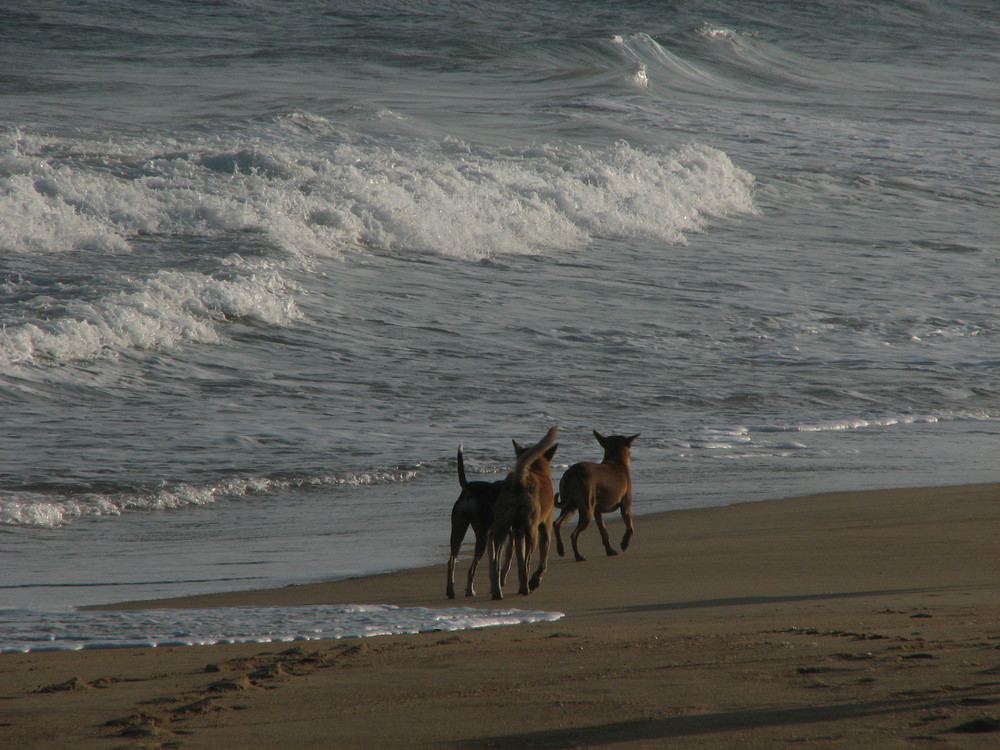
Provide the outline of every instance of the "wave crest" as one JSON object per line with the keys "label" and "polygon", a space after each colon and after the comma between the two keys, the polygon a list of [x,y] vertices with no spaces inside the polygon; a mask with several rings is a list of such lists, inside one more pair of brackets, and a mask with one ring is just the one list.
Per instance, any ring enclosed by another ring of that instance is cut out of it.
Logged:
{"label": "wave crest", "polygon": [[[253,124],[250,134],[230,133],[183,143],[139,137],[105,141],[7,133],[0,142],[0,241],[8,252],[30,258],[45,279],[32,289],[8,277],[7,286],[23,301],[0,315],[0,366],[49,360],[69,361],[111,356],[122,350],[172,349],[187,343],[219,343],[219,325],[232,319],[282,327],[302,317],[295,304],[296,289],[281,273],[310,267],[316,258],[366,250],[383,253],[434,254],[474,260],[508,254],[546,254],[577,249],[600,237],[660,244],[684,243],[686,233],[703,231],[712,218],[753,211],[754,178],[717,149],[695,143],[677,148],[639,148],[623,141],[601,148],[542,145],[526,148],[481,146],[450,138],[439,140],[348,136],[318,127],[314,117],[310,129],[290,131],[288,121]],[[81,257],[86,270],[99,269],[105,277],[89,277],[67,292],[57,269],[66,267],[66,278],[81,278]],[[236,254],[249,246],[262,257],[251,262]]]}
{"label": "wave crest", "polygon": [[14,490],[0,491],[0,526],[53,528],[66,525],[82,518],[118,516],[130,511],[157,511],[213,504],[221,498],[236,498],[273,493],[296,488],[353,487],[393,484],[410,481],[417,473],[415,469],[399,468],[362,472],[329,473],[320,475],[292,477],[238,477],[211,484],[200,485],[183,482],[146,490],[124,489],[117,491],[70,493],[33,490]]}
{"label": "wave crest", "polygon": [[75,299],[66,304],[61,314],[30,320],[9,320],[0,331],[0,365],[7,366],[45,360],[70,361],[112,356],[122,349],[143,350],[174,347],[182,343],[217,343],[219,336],[215,324],[224,320],[241,319],[276,325],[284,325],[302,316],[293,300],[284,292],[287,283],[276,273],[256,274],[244,277],[222,278],[175,271],[162,271],[135,285],[135,291],[113,293],[93,300]]}

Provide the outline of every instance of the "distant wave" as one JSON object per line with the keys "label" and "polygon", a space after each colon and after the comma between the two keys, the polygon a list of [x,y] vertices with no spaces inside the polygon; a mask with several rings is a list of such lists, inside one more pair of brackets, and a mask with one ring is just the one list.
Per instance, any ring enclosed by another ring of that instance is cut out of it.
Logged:
{"label": "distant wave", "polygon": [[50,528],[62,526],[85,517],[118,516],[130,511],[154,511],[213,504],[219,499],[272,493],[291,488],[345,486],[352,487],[391,484],[409,481],[416,475],[416,469],[391,469],[292,477],[238,477],[211,484],[171,483],[158,488],[141,489],[131,488],[113,489],[94,492],[66,492],[32,489],[14,489],[0,490],[0,525]]}
{"label": "distant wave", "polygon": [[932,425],[941,422],[976,421],[989,421],[999,419],[1000,415],[984,411],[942,411],[920,414],[888,414],[836,419],[806,423],[766,423],[726,426],[705,426],[687,438],[680,447],[684,449],[693,449],[704,455],[714,454],[724,454],[728,456],[759,456],[809,450],[810,446],[800,440],[774,439],[773,435],[800,434],[805,441],[809,433],[842,432],[870,429],[889,429],[900,426],[917,425]]}
{"label": "distant wave", "polygon": [[611,47],[617,51],[623,63],[641,70],[641,85],[662,96],[677,91],[706,97],[719,96],[737,99],[788,99],[800,97],[803,91],[850,93],[896,90],[902,82],[888,65],[875,70],[858,63],[837,60],[815,59],[760,38],[756,32],[705,23],[687,30],[657,35],[639,33],[612,36]]}
{"label": "distant wave", "polygon": [[706,95],[725,93],[736,95],[743,91],[737,83],[717,73],[694,59],[689,59],[680,52],[674,52],[647,33],[638,33],[625,36],[615,35],[610,41],[612,46],[624,60],[641,69],[641,86],[661,91],[665,87]]}

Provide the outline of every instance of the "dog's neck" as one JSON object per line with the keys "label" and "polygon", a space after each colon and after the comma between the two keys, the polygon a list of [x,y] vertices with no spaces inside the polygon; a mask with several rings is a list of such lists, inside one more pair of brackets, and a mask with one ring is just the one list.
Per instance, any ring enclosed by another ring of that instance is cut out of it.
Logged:
{"label": "dog's neck", "polygon": [[630,468],[630,452],[627,450],[604,454],[605,455],[602,463],[610,465],[621,465],[626,468]]}
{"label": "dog's neck", "polygon": [[540,459],[538,460],[528,469],[529,473],[533,474],[541,479],[551,479],[551,467],[549,461]]}

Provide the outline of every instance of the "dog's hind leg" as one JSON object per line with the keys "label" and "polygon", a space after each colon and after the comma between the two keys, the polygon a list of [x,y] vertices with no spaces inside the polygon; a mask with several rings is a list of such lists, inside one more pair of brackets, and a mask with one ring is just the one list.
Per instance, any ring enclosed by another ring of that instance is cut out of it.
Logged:
{"label": "dog's hind leg", "polygon": [[529,583],[529,587],[532,591],[538,588],[542,577],[547,568],[547,560],[549,552],[553,527],[551,519],[539,526],[539,542],[538,546],[539,552],[539,564]]}
{"label": "dog's hind leg", "polygon": [[603,515],[599,510],[595,512],[594,519],[601,535],[602,541],[605,549],[608,556],[613,556],[617,555],[617,551],[611,546],[609,536],[603,520]]}
{"label": "dog's hind leg", "polygon": [[456,597],[454,579],[456,560],[456,555],[452,554],[449,558],[448,564],[447,577],[446,594],[449,599],[453,599]]}
{"label": "dog's hind leg", "polygon": [[579,515],[579,519],[576,527],[571,534],[571,541],[575,556],[576,561],[585,561],[586,559],[580,552],[578,546],[578,540],[580,535],[587,527],[591,519],[591,511],[588,509],[581,509]]}
{"label": "dog's hind leg", "polygon": [[562,508],[560,516],[554,521],[553,527],[556,541],[557,555],[564,556],[565,552],[561,534],[561,527],[576,511],[576,507],[568,506]]}
{"label": "dog's hind leg", "polygon": [[489,538],[488,532],[481,534],[477,534],[474,554],[469,569],[467,578],[466,597],[475,597],[474,580],[478,565],[486,550]]}
{"label": "dog's hind leg", "polygon": [[518,593],[522,595],[529,594],[527,570],[531,553],[531,544],[524,534],[515,535],[514,541],[514,545],[517,561],[518,582],[519,586]]}
{"label": "dog's hind leg", "polygon": [[[446,594],[449,599],[455,599],[455,573],[456,561],[462,544],[470,523],[469,519],[458,513],[453,512],[452,519],[452,530],[450,542],[450,555],[448,563]],[[478,538],[477,541],[477,553],[481,556],[478,550]]]}
{"label": "dog's hind leg", "polygon": [[505,548],[503,562],[500,573],[500,580],[501,586],[505,585],[508,574],[512,563],[513,555],[513,538],[509,536]]}
{"label": "dog's hind leg", "polygon": [[507,534],[503,532],[499,534],[495,533],[491,534],[488,544],[491,593],[493,600],[503,600],[501,577],[500,572],[501,565],[500,556],[500,548],[506,540]]}
{"label": "dog's hind leg", "polygon": [[631,497],[627,502],[623,502],[620,509],[623,520],[626,526],[626,531],[621,542],[621,548],[623,551],[627,549],[630,543],[631,538],[634,533],[634,527],[631,510]]}

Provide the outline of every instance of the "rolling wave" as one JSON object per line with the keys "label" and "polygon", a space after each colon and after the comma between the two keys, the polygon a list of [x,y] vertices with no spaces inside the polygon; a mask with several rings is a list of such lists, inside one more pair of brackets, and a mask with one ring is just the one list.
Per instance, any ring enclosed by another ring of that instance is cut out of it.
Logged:
{"label": "rolling wave", "polygon": [[[218,323],[235,320],[254,321],[269,325],[286,325],[302,316],[293,299],[287,296],[288,283],[278,273],[255,274],[232,278],[174,271],[160,271],[145,279],[133,282],[133,290],[102,294],[100,289],[92,289],[95,299],[71,299],[55,308],[14,311],[0,332],[0,367],[57,361],[90,360],[114,356],[121,350],[173,349],[185,343],[219,343]],[[23,287],[31,287],[34,294],[45,295],[44,286],[19,277],[6,285],[10,293],[20,296],[25,294]]]}
{"label": "rolling wave", "polygon": [[0,489],[0,526],[52,528],[66,525],[80,519],[105,516],[118,516],[131,511],[158,511],[213,504],[221,498],[237,498],[274,493],[289,489],[369,486],[391,484],[410,481],[416,476],[416,469],[407,468],[289,477],[235,477],[211,484],[198,484],[183,482],[166,484],[161,487],[144,489],[131,487],[109,488],[91,492],[68,491],[55,489]]}
{"label": "rolling wave", "polygon": [[837,90],[855,94],[863,90],[879,90],[885,87],[871,76],[870,71],[862,73],[858,66],[811,59],[806,56],[783,49],[778,45],[761,40],[756,33],[715,26],[707,23],[679,33],[655,35],[643,33],[612,37],[611,42],[625,61],[641,69],[642,86],[662,96],[680,92],[702,98],[718,96],[735,99],[756,101],[761,98],[791,100],[801,95],[802,90],[831,92]]}
{"label": "rolling wave", "polygon": [[[641,149],[622,142],[603,148],[563,147],[493,148],[448,138],[438,141],[332,136],[336,128],[315,117],[280,118],[222,138],[178,140],[139,138],[102,141],[8,132],[0,170],[0,244],[19,263],[4,275],[7,304],[0,305],[0,367],[111,356],[122,350],[173,349],[188,344],[219,344],[224,326],[234,321],[266,326],[288,326],[303,317],[296,303],[297,288],[285,275],[308,268],[315,258],[357,252],[445,255],[470,260],[508,254],[536,254],[577,249],[599,237],[666,244],[683,243],[686,233],[702,231],[713,218],[753,211],[754,178],[717,149],[694,144],[674,149]],[[94,278],[90,267],[118,269]]]}

